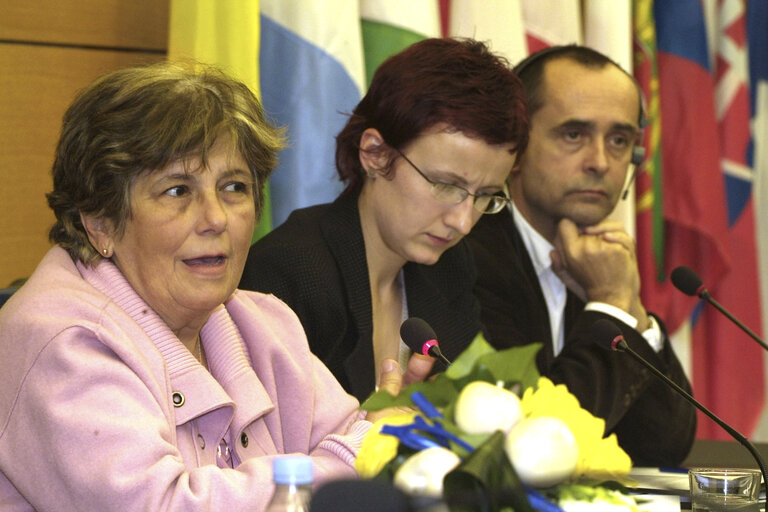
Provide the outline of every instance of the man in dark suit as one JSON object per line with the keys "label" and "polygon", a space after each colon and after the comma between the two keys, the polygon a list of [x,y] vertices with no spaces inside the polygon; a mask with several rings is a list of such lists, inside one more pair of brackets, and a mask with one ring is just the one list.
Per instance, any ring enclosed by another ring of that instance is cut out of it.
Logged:
{"label": "man in dark suit", "polygon": [[544,343],[537,361],[540,371],[557,383],[563,383],[577,396],[582,406],[606,420],[606,434],[615,432],[621,445],[637,465],[672,465],[683,461],[693,442],[696,424],[695,409],[626,354],[606,351],[595,344],[591,325],[600,318],[609,318],[620,328],[631,347],[688,391],[691,387],[671,347],[662,321],[645,310],[639,294],[640,282],[633,239],[618,222],[605,220],[621,198],[630,164],[643,160],[639,142],[643,120],[642,98],[634,79],[607,57],[586,47],[572,46],[549,48],[521,62],[516,69],[525,87],[530,121],[530,141],[507,181],[512,202],[506,212],[482,218],[468,237],[479,273],[476,289],[482,308],[482,319],[490,339],[498,348],[536,342]]}

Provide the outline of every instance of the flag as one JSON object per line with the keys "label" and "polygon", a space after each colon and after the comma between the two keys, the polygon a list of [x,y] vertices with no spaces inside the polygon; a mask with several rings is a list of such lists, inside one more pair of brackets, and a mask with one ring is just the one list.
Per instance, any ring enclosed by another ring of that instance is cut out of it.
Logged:
{"label": "flag", "polygon": [[634,0],[633,5],[633,60],[634,74],[644,95],[646,124],[643,135],[643,144],[646,150],[645,157],[636,177],[636,221],[637,259],[642,280],[641,293],[645,306],[665,319],[670,335],[670,341],[687,375],[692,376],[692,361],[689,317],[696,301],[681,294],[672,288],[668,282],[664,261],[665,220],[663,210],[661,123],[656,26],[653,13],[653,0]]}
{"label": "flag", "polygon": [[366,84],[370,84],[374,72],[383,61],[416,42],[431,37],[440,37],[442,33],[440,13],[440,5],[438,0],[389,0],[385,2],[377,0],[360,0],[360,10],[364,50],[365,54]]}
{"label": "flag", "polygon": [[633,63],[632,56],[632,7],[631,0],[613,0],[609,2],[602,0],[584,0],[583,8],[584,12],[584,44],[610,57],[628,72],[632,72]]}
{"label": "flag", "polygon": [[[663,194],[661,176],[661,116],[660,107],[656,27],[653,15],[653,0],[635,0],[633,8],[633,24],[634,74],[644,95],[646,103],[646,124],[643,142],[646,150],[643,165],[643,173],[637,177],[636,199],[638,240],[643,242],[637,249],[641,275],[649,279],[664,281],[664,223],[662,203]],[[678,320],[667,319],[670,327],[680,324],[692,306],[692,300],[684,309]],[[670,308],[664,308],[664,313],[670,314]]]}
{"label": "flag", "polygon": [[[648,88],[650,128],[647,143],[646,172],[638,175],[637,202],[638,259],[642,280],[641,295],[646,308],[661,315],[671,332],[676,330],[689,316],[695,301],[684,296],[671,285],[667,277],[675,266],[687,265],[699,273],[708,285],[718,282],[727,269],[727,257],[722,242],[727,232],[725,217],[725,197],[719,165],[719,141],[715,118],[713,80],[709,70],[707,43],[701,8],[698,0],[682,0],[674,2],[657,2],[636,0],[636,12],[650,14],[653,8],[653,19],[645,18],[646,25],[654,21],[658,47],[655,59],[646,37],[638,31],[638,57],[646,58],[649,62],[638,62],[636,67],[640,83]],[[653,210],[661,207],[664,239],[654,239]],[[655,77],[643,75],[651,70],[654,61],[658,71],[658,95],[654,89]],[[658,250],[661,243],[660,260],[655,259],[653,249]],[[652,180],[660,180],[654,189]]]}
{"label": "flag", "polygon": [[450,16],[451,0],[439,0],[439,9],[440,17],[441,35],[448,38],[450,30]]}
{"label": "flag", "polygon": [[[727,66],[731,49],[718,47],[718,58],[711,65],[703,10],[699,0],[680,0],[675,2],[656,2],[653,8],[658,42],[657,56],[661,123],[660,166],[653,172],[660,173],[662,197],[646,196],[653,190],[645,179],[638,183],[638,251],[643,279],[643,300],[647,308],[662,314],[671,330],[675,330],[689,314],[690,301],[668,283],[665,276],[678,265],[687,265],[698,272],[714,297],[721,293],[720,302],[733,300],[740,293],[746,298],[751,292],[743,276],[738,282],[742,292],[736,292],[729,280],[743,272],[749,273],[751,257],[744,231],[749,231],[751,208],[748,201],[733,199],[736,190],[723,175],[721,160],[725,154],[726,167],[744,169],[744,164],[732,165],[745,146],[743,140],[744,126],[733,124],[744,118],[744,106],[732,101],[745,95],[738,92],[738,81]],[[738,429],[747,432],[754,429],[762,404],[762,357],[753,357],[746,335],[740,334],[713,308],[699,303],[692,318],[693,388],[698,399]],[[664,228],[663,248],[657,261],[647,249],[653,242],[650,209],[653,203],[662,205]],[[738,16],[729,18],[721,7],[718,20],[728,28],[717,33],[714,40],[729,45],[744,37],[738,35]],[[700,414],[699,438],[719,438],[726,435],[707,418]],[[736,304],[736,310],[754,319],[746,301]],[[737,351],[732,344],[740,337],[742,343]],[[757,310],[759,324],[759,297],[753,297]],[[758,383],[758,391],[748,382],[753,379]],[[754,268],[748,281],[756,282]],[[737,93],[725,93],[729,88]]]}
{"label": "flag", "polygon": [[513,64],[525,58],[528,53],[527,44],[523,22],[521,0],[491,0],[484,2],[478,2],[471,0],[452,0],[449,18],[449,35],[456,37],[466,37],[486,42],[494,53],[504,56]]}
{"label": "flag", "polygon": [[[749,81],[747,67],[746,0],[718,0],[715,12],[715,105],[721,152],[720,162],[725,184],[728,229],[726,243],[733,264],[723,279],[709,287],[710,294],[759,335],[762,331],[760,297],[752,192],[753,170],[748,161],[748,150],[751,143]],[[720,313],[712,308],[703,309],[699,322],[694,328],[694,386],[701,400],[738,430],[748,435],[755,429],[763,407],[763,349]],[[720,427],[709,422],[701,425],[698,434],[700,438],[731,439]]]}
{"label": "flag", "polygon": [[568,44],[583,44],[583,30],[580,0],[522,0],[522,8],[527,44],[529,53],[533,53],[550,46]]}
{"label": "flag", "polygon": [[308,2],[300,0],[261,0],[261,43],[260,66],[262,70],[261,85],[265,109],[278,125],[286,126],[289,147],[280,153],[280,162],[271,178],[272,209],[274,226],[281,224],[294,209],[334,200],[343,188],[335,169],[335,137],[362,96],[364,88],[364,70],[358,0],[329,0],[325,2]]}
{"label": "flag", "polygon": [[753,169],[755,178],[753,190],[753,199],[755,203],[755,217],[757,222],[758,260],[761,264],[759,271],[761,287],[762,318],[768,318],[768,115],[768,30],[768,2],[760,1],[749,1],[747,5],[747,25],[750,83],[751,112],[753,129],[751,146],[748,161]]}
{"label": "flag", "polygon": [[[170,6],[168,56],[169,60],[191,60],[210,65],[215,65],[231,76],[243,82],[258,96],[259,92],[259,2],[248,0],[233,0],[225,2],[214,0],[200,0],[196,1],[172,0]],[[265,195],[261,217],[254,233],[254,240],[271,229],[271,213],[269,187],[265,185]]]}
{"label": "flag", "polygon": [[[583,4],[584,18],[584,45],[594,49],[609,57],[622,67],[627,73],[632,74],[633,69],[632,50],[632,9],[631,0],[615,0],[608,2],[601,0],[584,0]],[[635,194],[629,194],[618,203],[607,219],[621,222],[625,229],[631,236],[635,236]],[[631,167],[628,173],[627,182],[635,169]]]}

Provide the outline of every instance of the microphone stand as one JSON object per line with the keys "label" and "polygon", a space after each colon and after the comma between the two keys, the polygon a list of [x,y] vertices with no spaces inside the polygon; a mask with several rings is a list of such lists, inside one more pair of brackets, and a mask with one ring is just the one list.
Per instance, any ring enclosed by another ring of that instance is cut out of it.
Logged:
{"label": "microphone stand", "polygon": [[715,300],[705,288],[699,292],[699,296],[704,300],[708,302],[717,309],[742,330],[758,343],[766,350],[768,350],[768,345],[755,333],[735,317]]}
{"label": "microphone stand", "polygon": [[622,338],[615,343],[615,350],[626,352],[629,354],[657,377],[669,385],[683,397],[698,409],[710,418],[747,449],[756,461],[762,474],[764,485],[768,485],[768,472],[763,461],[761,456],[755,447],[746,437],[726,423],[700,403],[681,387],[632,349],[629,346],[623,338]]}
{"label": "microphone stand", "polygon": [[755,341],[761,345],[764,349],[768,350],[768,345],[755,333],[735,317],[715,300],[704,286],[701,279],[695,271],[688,267],[684,266],[677,266],[672,272],[670,276],[673,284],[678,290],[687,295],[692,296],[697,296],[709,303]]}

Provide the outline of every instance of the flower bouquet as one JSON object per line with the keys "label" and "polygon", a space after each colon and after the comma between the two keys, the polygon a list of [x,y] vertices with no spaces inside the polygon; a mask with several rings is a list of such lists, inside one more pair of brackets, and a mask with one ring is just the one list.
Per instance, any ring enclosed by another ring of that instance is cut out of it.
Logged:
{"label": "flower bouquet", "polygon": [[574,512],[584,510],[639,511],[638,504],[619,481],[631,470],[631,460],[618,445],[615,435],[604,437],[604,422],[580,407],[577,399],[562,385],[555,385],[536,371],[535,358],[541,344],[496,351],[479,335],[444,373],[432,380],[409,385],[396,397],[384,391],[375,392],[361,405],[362,409],[373,411],[393,407],[403,407],[403,413],[377,421],[364,440],[356,461],[356,468],[363,478],[384,478],[411,496],[438,499],[445,509],[453,511],[471,510],[556,511]]}

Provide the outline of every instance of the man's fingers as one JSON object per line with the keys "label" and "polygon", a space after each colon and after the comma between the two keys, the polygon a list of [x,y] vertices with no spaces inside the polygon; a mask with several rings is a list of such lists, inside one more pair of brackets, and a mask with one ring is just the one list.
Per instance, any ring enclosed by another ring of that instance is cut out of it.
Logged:
{"label": "man's fingers", "polygon": [[394,396],[398,395],[403,384],[403,377],[398,362],[392,359],[385,359],[382,363],[380,376],[379,379],[379,390],[385,390]]}
{"label": "man's fingers", "polygon": [[420,354],[413,354],[410,359],[405,374],[402,374],[398,362],[392,359],[385,359],[382,363],[378,388],[385,390],[394,395],[398,395],[402,388],[407,385],[416,382],[420,382],[426,379],[429,375],[435,363],[435,359],[429,356],[425,356]]}
{"label": "man's fingers", "polygon": [[625,232],[613,231],[615,232],[609,232],[602,235],[602,239],[607,242],[620,244],[633,255],[635,251],[635,241],[630,235]]}
{"label": "man's fingers", "polygon": [[424,381],[430,373],[436,360],[431,357],[416,353],[414,353],[410,359],[405,373],[402,380],[403,385],[407,385],[416,382]]}
{"label": "man's fingers", "polygon": [[559,221],[558,226],[558,230],[557,234],[556,239],[560,239],[563,244],[567,245],[569,241],[576,239],[579,235],[579,229],[577,225],[569,219],[564,218]]}
{"label": "man's fingers", "polygon": [[584,234],[597,235],[617,231],[624,232],[626,231],[624,226],[621,222],[617,221],[604,221],[595,225],[589,226],[585,226],[582,230]]}
{"label": "man's fingers", "polygon": [[[403,386],[403,376],[398,362],[392,359],[386,359],[382,362],[378,389],[386,391],[395,396],[397,396]],[[378,420],[392,415],[412,412],[412,409],[407,407],[393,407],[375,411],[369,411],[366,416],[367,420],[374,422]]]}

